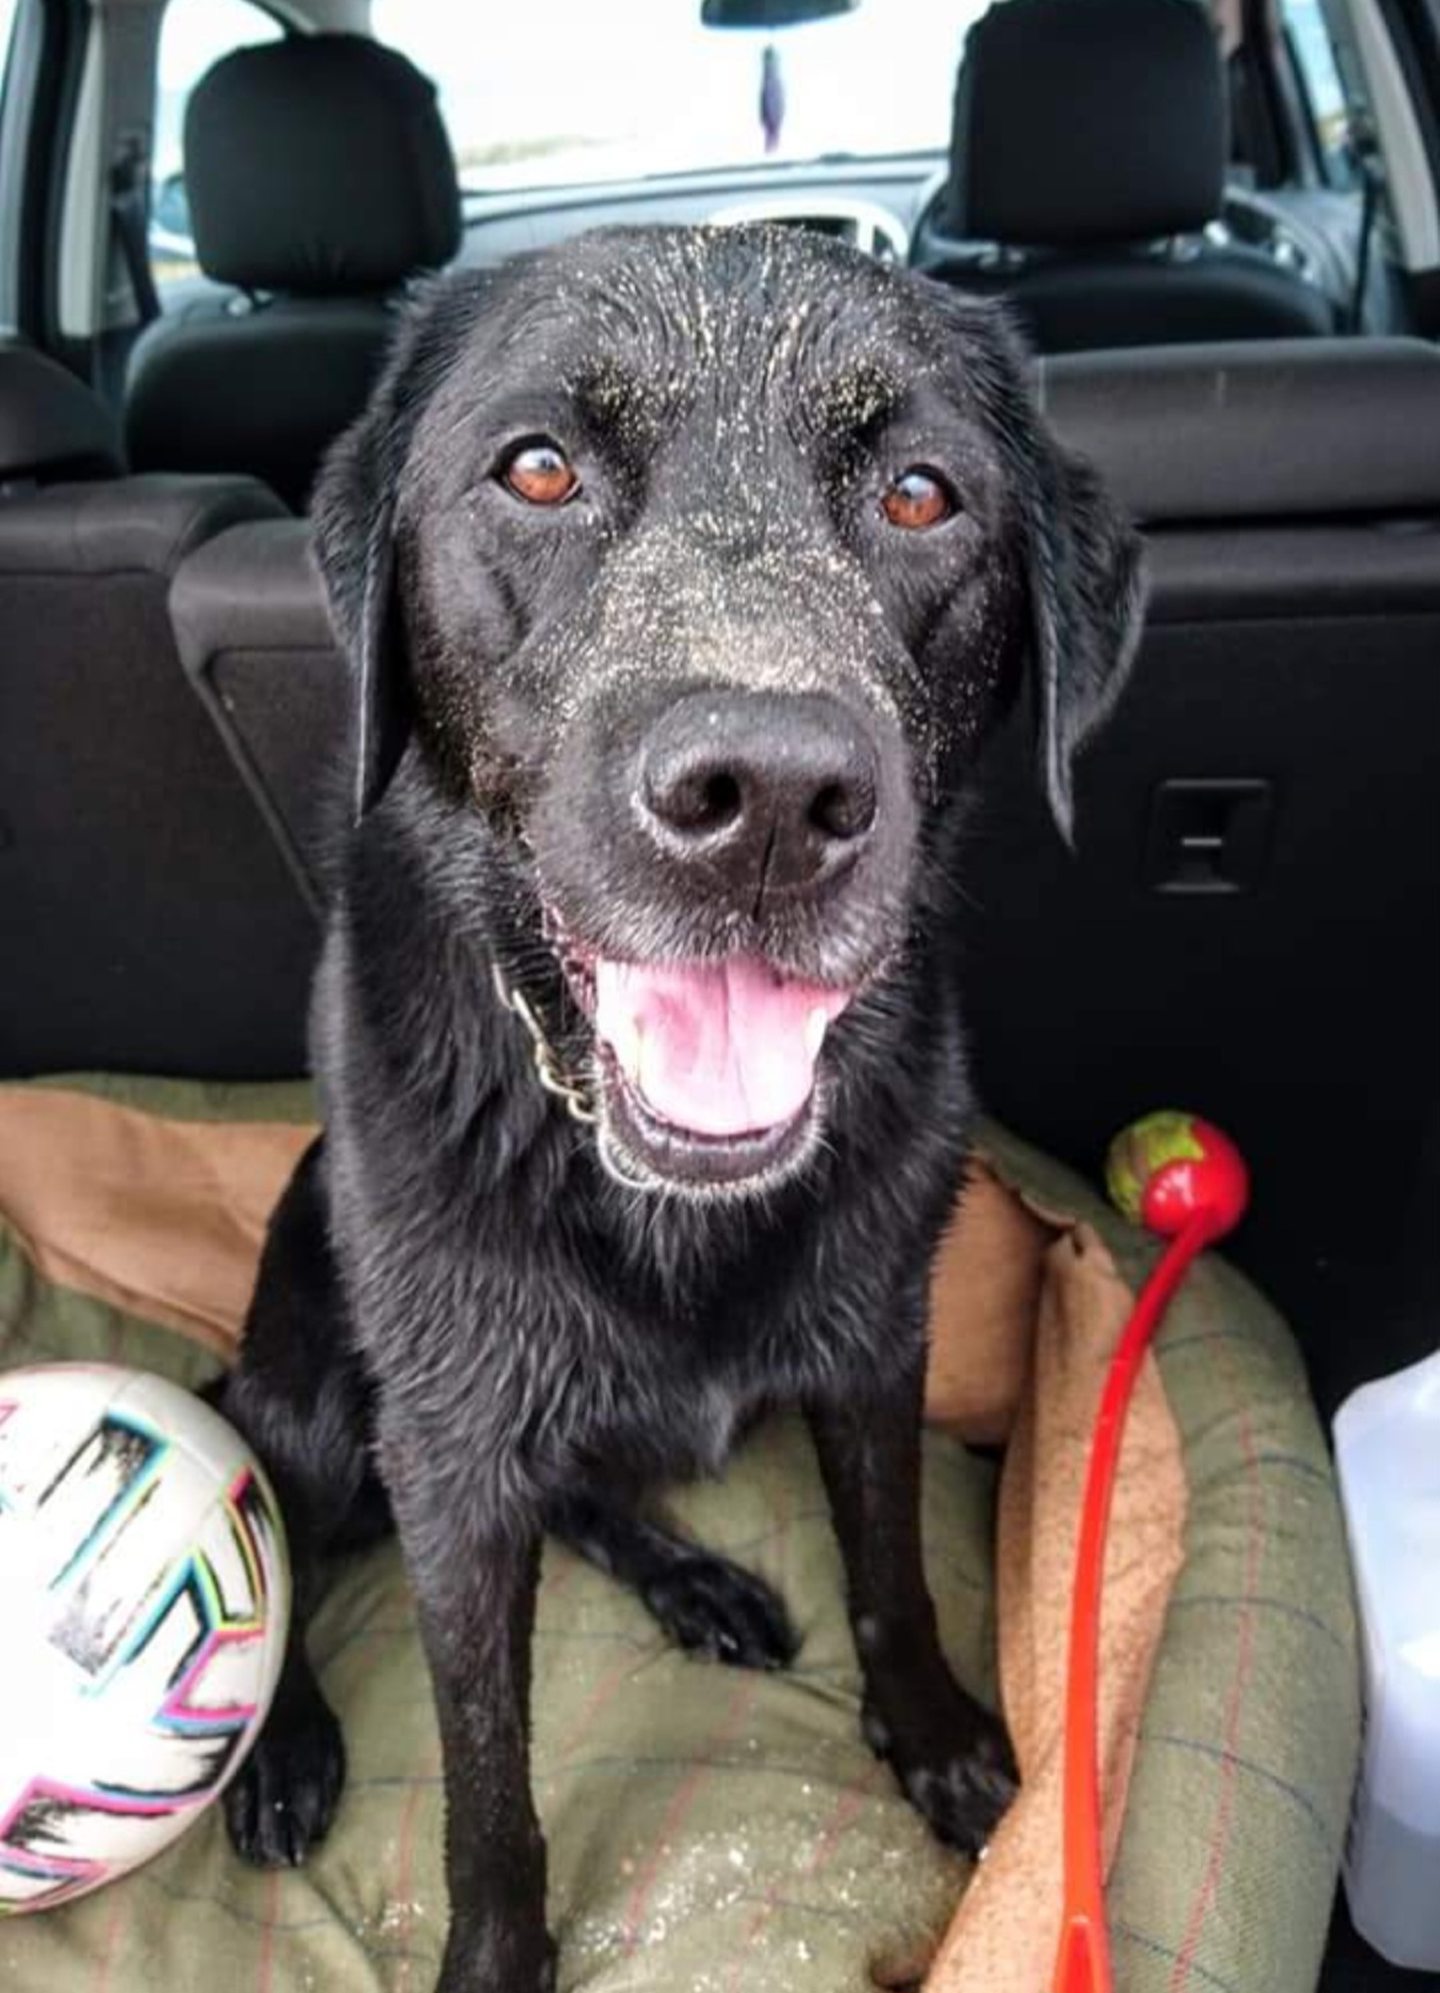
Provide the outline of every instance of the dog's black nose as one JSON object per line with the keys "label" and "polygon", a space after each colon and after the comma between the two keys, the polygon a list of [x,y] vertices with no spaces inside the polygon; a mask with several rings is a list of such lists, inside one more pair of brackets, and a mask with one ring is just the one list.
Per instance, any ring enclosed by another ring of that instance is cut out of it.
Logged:
{"label": "dog's black nose", "polygon": [[877,754],[862,725],[840,702],[824,694],[783,694],[719,691],[686,695],[664,711],[641,745],[637,805],[643,825],[667,853],[768,890],[811,886],[837,873],[857,857],[876,824],[878,805]]}

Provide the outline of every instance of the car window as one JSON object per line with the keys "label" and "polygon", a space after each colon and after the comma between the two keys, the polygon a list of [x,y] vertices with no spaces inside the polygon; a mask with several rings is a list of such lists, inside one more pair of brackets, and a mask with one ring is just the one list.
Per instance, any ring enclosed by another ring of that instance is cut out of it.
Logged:
{"label": "car window", "polygon": [[182,137],[185,109],[191,92],[214,62],[237,47],[279,39],[285,30],[273,16],[249,0],[170,0],[164,11],[159,47],[158,81],[149,238],[151,266],[159,291],[197,275],[183,175]]}
{"label": "car window", "polygon": [[[16,290],[19,216],[13,203],[0,210],[0,337],[16,332]],[[7,79],[10,74],[12,47],[15,37],[19,0],[0,0],[0,132],[5,129]],[[5,194],[5,173],[0,168],[0,201]],[[12,156],[7,137],[6,156]]]}
{"label": "car window", "polygon": [[592,0],[535,0],[506,11],[504,30],[482,38],[455,34],[454,0],[374,0],[371,23],[378,38],[402,50],[435,80],[466,190],[601,180],[760,162],[939,151],[948,145],[955,74],[968,25],[984,11],[986,0],[873,0],[835,17],[777,30],[723,30],[702,26],[699,0],[628,0],[623,7]]}
{"label": "car window", "polygon": [[1326,179],[1331,186],[1342,188],[1353,186],[1355,178],[1349,108],[1334,51],[1319,0],[1282,0],[1282,22],[1298,80],[1306,99]]}
{"label": "car window", "polygon": [[3,107],[6,77],[8,73],[11,44],[14,38],[15,21],[18,8],[18,0],[0,0],[0,107]]}
{"label": "car window", "polygon": [[18,0],[0,0],[0,96],[3,96],[3,87]]}

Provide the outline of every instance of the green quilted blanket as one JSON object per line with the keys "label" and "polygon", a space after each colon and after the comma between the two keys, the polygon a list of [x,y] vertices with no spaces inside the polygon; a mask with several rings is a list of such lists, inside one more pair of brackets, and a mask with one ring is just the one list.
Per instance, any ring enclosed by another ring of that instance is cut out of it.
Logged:
{"label": "green quilted blanket", "polygon": [[[723,1481],[676,1492],[671,1507],[701,1538],[762,1572],[785,1594],[804,1642],[796,1668],[782,1677],[732,1673],[669,1650],[636,1600],[556,1546],[547,1551],[538,1621],[534,1702],[536,1791],[551,1850],[551,1907],[567,1993],[863,1993],[876,1968],[934,1946],[968,1878],[965,1865],[936,1846],[859,1738],[857,1669],[843,1611],[838,1560],[809,1443],[798,1421],[779,1418],[752,1437]],[[1161,1372],[1183,1437],[1191,1494],[1186,1554],[1146,1707],[1126,1826],[1110,1894],[1121,1993],[1309,1993],[1316,1980],[1357,1747],[1357,1673],[1349,1583],[1330,1467],[1290,1335],[1273,1311],[1223,1263],[1207,1262],[1175,1307],[1160,1344]],[[13,1993],[189,1993],[429,1993],[445,1927],[439,1759],[426,1677],[399,1557],[388,1545],[340,1566],[313,1634],[327,1692],[344,1719],[352,1767],[346,1801],[330,1841],[304,1871],[261,1875],[236,1860],[214,1812],[153,1864],[86,1900],[0,1925],[0,1983]],[[101,1356],[197,1382],[217,1361],[193,1340],[41,1275],[0,1207],[0,1363]],[[995,1465],[935,1433],[926,1447],[925,1528],[929,1568],[946,1644],[960,1678],[984,1696],[993,1693],[992,1552]],[[131,1103],[203,1118],[304,1118],[309,1103],[293,1089],[147,1089],[126,1087]],[[1008,1175],[1098,1224],[1132,1274],[1146,1251],[1073,1178],[999,1135],[993,1148]]]}

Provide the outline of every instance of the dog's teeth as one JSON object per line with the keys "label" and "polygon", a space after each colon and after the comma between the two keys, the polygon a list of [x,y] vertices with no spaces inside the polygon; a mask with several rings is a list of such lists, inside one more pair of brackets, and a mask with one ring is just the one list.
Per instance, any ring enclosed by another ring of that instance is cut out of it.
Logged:
{"label": "dog's teeth", "polygon": [[612,1049],[622,1070],[633,1083],[640,1084],[644,1045],[643,1031],[639,1021],[629,1017],[619,1019],[610,1040]]}
{"label": "dog's teeth", "polygon": [[804,1040],[807,1051],[812,1061],[819,1055],[829,1024],[829,1014],[823,1006],[816,1006],[810,1010],[807,1016],[804,1029]]}

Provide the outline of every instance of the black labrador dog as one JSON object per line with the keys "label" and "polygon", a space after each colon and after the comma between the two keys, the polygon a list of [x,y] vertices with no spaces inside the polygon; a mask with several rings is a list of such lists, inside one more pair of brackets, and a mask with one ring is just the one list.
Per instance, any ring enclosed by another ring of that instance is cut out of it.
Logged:
{"label": "black labrador dog", "polygon": [[368,411],[332,453],[317,497],[318,547],[334,620],[354,669],[359,759],[312,1018],[326,1127],[275,1212],[239,1363],[221,1402],[269,1467],[290,1525],[297,1624],[268,1727],[227,1800],[232,1836],[257,1861],[299,1861],[328,1828],[343,1783],[343,1746],[302,1644],[320,1555],[395,1519],[413,1583],[443,1734],[450,1920],[444,1993],[535,1993],[553,1983],[543,1844],[527,1781],[529,1653],[542,1532],[551,1531],[633,1588],[676,1641],[725,1662],[783,1666],[796,1646],[782,1603],[755,1577],[673,1533],[643,1502],[654,1483],[721,1466],[737,1430],[766,1405],[798,1401],[808,1413],[843,1553],[870,1739],[941,1837],[979,1848],[1013,1791],[1004,1732],[948,1672],[921,1566],[917,1482],[929,1261],[959,1186],[971,1122],[955,939],[962,827],[982,746],[1029,676],[1041,783],[1068,831],[1072,754],[1121,685],[1140,616],[1137,544],[1090,473],[1045,435],[1001,313],[803,232],[751,229],[601,233],[505,269],[439,280],[410,309]]}

